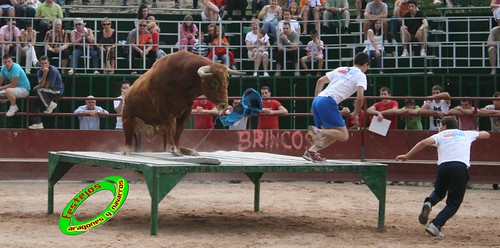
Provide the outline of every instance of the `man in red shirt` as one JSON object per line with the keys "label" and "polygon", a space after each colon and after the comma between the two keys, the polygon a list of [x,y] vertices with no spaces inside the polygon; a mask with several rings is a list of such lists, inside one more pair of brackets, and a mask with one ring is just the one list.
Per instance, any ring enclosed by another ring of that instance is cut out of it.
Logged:
{"label": "man in red shirt", "polygon": [[376,103],[367,109],[367,113],[371,115],[377,116],[377,121],[381,121],[385,118],[391,121],[389,129],[397,129],[397,115],[396,115],[398,108],[398,102],[394,100],[390,100],[391,93],[390,89],[386,87],[382,87],[379,92],[380,92],[380,97],[382,97],[382,100]]}
{"label": "man in red shirt", "polygon": [[191,112],[194,117],[194,129],[210,129],[214,128],[213,116],[218,116],[219,112],[214,104],[205,98],[205,95],[202,95],[198,98],[204,98],[202,99],[196,99],[192,107],[192,112]]}
{"label": "man in red shirt", "polygon": [[263,100],[263,107],[262,111],[259,115],[258,120],[258,129],[279,129],[278,116],[283,115],[288,113],[288,110],[284,107],[283,107],[279,101],[269,99],[271,96],[270,88],[267,86],[263,86],[261,89],[261,94],[262,98],[268,98]]}

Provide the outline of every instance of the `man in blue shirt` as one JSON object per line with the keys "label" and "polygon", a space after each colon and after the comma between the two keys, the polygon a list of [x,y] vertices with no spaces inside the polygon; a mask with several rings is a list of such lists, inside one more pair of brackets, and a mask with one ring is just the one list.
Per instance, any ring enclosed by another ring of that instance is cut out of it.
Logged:
{"label": "man in blue shirt", "polygon": [[12,57],[7,54],[2,57],[3,65],[0,71],[0,85],[2,85],[5,81],[6,85],[0,86],[0,101],[3,102],[9,101],[11,105],[6,115],[8,117],[12,116],[19,110],[16,104],[16,98],[26,98],[29,94],[31,87],[27,77],[24,71],[19,64],[13,62]]}
{"label": "man in blue shirt", "polygon": [[86,105],[81,106],[77,108],[74,112],[76,114],[84,114],[81,116],[79,116],[80,130],[100,130],[100,117],[102,117],[109,114],[109,112],[105,110],[101,107],[96,105],[96,101],[93,96],[88,96],[86,101]]}
{"label": "man in blue shirt", "polygon": [[[39,99],[30,99],[30,113],[38,113],[42,104],[47,108],[43,113],[50,114],[58,105],[52,100],[56,98],[62,97],[64,90],[64,84],[61,76],[59,72],[56,67],[50,65],[48,56],[43,56],[39,59],[41,67],[37,73],[38,81],[38,85],[34,87],[33,91],[36,95],[40,97]],[[43,124],[40,116],[31,116],[32,125],[27,128],[32,129],[44,129]]]}

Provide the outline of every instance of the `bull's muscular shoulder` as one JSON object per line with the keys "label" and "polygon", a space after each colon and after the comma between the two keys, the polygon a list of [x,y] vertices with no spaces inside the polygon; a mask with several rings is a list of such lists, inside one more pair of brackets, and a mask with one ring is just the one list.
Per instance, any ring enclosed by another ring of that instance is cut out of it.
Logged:
{"label": "bull's muscular shoulder", "polygon": [[211,65],[213,62],[209,59],[205,57],[194,54],[190,52],[184,51],[180,51],[175,53],[168,55],[164,57],[164,61],[160,60],[154,64],[158,66],[161,71],[171,72],[174,74],[169,76],[178,75],[182,73],[191,73],[194,71],[193,77],[197,77],[197,71],[199,67],[207,65]]}

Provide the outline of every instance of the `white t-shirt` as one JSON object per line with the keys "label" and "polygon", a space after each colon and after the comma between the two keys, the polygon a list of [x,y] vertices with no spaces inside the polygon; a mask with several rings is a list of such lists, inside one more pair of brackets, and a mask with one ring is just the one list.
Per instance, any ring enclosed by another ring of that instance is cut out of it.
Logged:
{"label": "white t-shirt", "polygon": [[[300,31],[300,26],[299,22],[293,19],[291,19],[290,22],[291,30],[295,33],[298,28]],[[281,34],[283,31],[283,25],[285,21],[283,20],[279,22],[277,28],[277,34]]]}
{"label": "white t-shirt", "polygon": [[[435,100],[429,100],[423,103],[429,105],[429,110],[438,111],[442,112],[444,114],[448,114],[450,106],[451,105],[444,100],[442,100],[438,103],[435,102]],[[430,116],[429,119],[430,123],[429,124],[429,130],[434,131],[438,131],[439,129],[439,123],[441,119],[440,117],[436,116]]]}
{"label": "white t-shirt", "polygon": [[[116,117],[116,124],[115,129],[123,129],[122,121],[122,117]],[[120,104],[123,101],[119,100],[115,100],[113,101],[114,105],[114,108],[117,108]],[[121,99],[123,97],[121,96],[117,97]]]}
{"label": "white t-shirt", "polygon": [[477,131],[463,131],[456,129],[448,129],[431,136],[435,141],[436,143],[433,145],[437,147],[438,157],[438,165],[439,165],[445,162],[457,161],[466,164],[468,169],[470,166],[470,149],[471,143],[477,139],[479,132]]}
{"label": "white t-shirt", "polygon": [[365,91],[367,88],[367,80],[366,76],[359,68],[355,67],[340,67],[331,72],[326,73],[326,77],[331,81],[328,85],[323,91],[318,94],[318,96],[328,96],[333,98],[336,102],[338,104],[355,93],[358,86],[362,86]]}
{"label": "white t-shirt", "polygon": [[246,36],[245,41],[249,41],[253,44],[255,44],[258,38],[258,35],[253,33],[252,31],[251,31],[247,33]]}

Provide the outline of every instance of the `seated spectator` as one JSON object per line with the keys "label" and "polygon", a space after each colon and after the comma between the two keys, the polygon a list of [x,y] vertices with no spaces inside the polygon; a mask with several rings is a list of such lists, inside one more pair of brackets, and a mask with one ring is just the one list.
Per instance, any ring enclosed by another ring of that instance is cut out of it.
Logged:
{"label": "seated spectator", "polygon": [[382,87],[379,92],[379,94],[382,99],[367,109],[367,113],[374,116],[373,118],[377,117],[377,121],[381,122],[384,118],[391,121],[389,129],[397,129],[397,120],[398,102],[390,99],[391,95],[391,90],[387,87]]}
{"label": "seated spectator", "polygon": [[185,50],[187,45],[188,46],[190,46],[186,49],[191,50],[196,41],[196,35],[198,31],[197,25],[193,23],[193,19],[191,15],[187,14],[184,18],[184,22],[179,26],[179,46],[180,44],[179,50]]}
{"label": "seated spectator", "polygon": [[109,112],[101,107],[96,105],[96,101],[94,96],[89,95],[86,100],[84,105],[78,107],[74,112],[76,114],[83,114],[82,116],[78,116],[79,120],[79,124],[80,130],[100,130],[100,118],[105,116],[109,114]]}
{"label": "seated spectator", "polygon": [[33,20],[32,18],[35,17],[37,7],[41,3],[37,0],[20,0],[18,5],[14,6],[15,10],[15,15],[17,19],[18,27],[22,29],[25,28],[25,24],[29,22],[32,26],[33,24]]}
{"label": "seated spectator", "polygon": [[[90,56],[92,63],[92,68],[94,68],[94,74],[99,74],[98,67],[99,69],[98,52],[94,48],[96,41],[92,29],[85,27],[85,24],[81,18],[76,18],[74,21],[75,30],[74,28],[71,32],[70,37],[73,48],[71,63],[71,68],[68,72],[69,75],[74,74],[77,67],[78,67],[78,63],[81,56]],[[88,63],[84,58],[84,64]],[[86,68],[89,66],[86,64]]]}
{"label": "seated spectator", "polygon": [[324,44],[322,40],[320,40],[316,31],[317,30],[312,30],[311,33],[311,41],[309,41],[305,49],[307,53],[307,55],[301,58],[301,62],[302,68],[306,70],[307,72],[307,76],[311,76],[311,72],[310,72],[306,63],[312,61],[313,63],[317,60],[318,64],[316,76],[320,77],[321,76],[321,72],[320,72],[323,68],[323,54]]}
{"label": "seated spectator", "polygon": [[495,75],[496,73],[497,50],[497,43],[500,42],[500,26],[495,26],[497,27],[492,28],[489,34],[486,46],[488,49],[488,54],[491,70],[491,75]]}
{"label": "seated spectator", "polygon": [[144,4],[141,4],[138,9],[137,15],[137,19],[140,20],[147,20],[147,18],[152,15],[150,15],[148,7]]}
{"label": "seated spectator", "polygon": [[12,58],[9,54],[5,54],[2,58],[3,62],[3,65],[0,71],[0,98],[1,96],[0,102],[10,102],[10,107],[6,114],[7,117],[11,117],[19,110],[16,104],[16,98],[26,98],[29,94],[31,88],[30,83],[25,73],[19,64],[13,62]]}
{"label": "seated spectator", "polygon": [[148,21],[147,28],[149,32],[150,32],[152,37],[153,51],[154,52],[157,54],[157,58],[160,58],[166,55],[166,53],[161,49],[159,47],[160,42],[159,39],[160,28],[159,27],[156,23],[154,16],[150,16],[149,18],[148,16]]}
{"label": "seated spectator", "polygon": [[214,23],[220,19],[219,13],[221,13],[223,12],[217,5],[213,3],[209,0],[203,0],[203,2],[205,6],[202,12],[201,13],[201,17],[202,21],[207,22],[211,21],[210,22]]}
{"label": "seated spectator", "polygon": [[[210,24],[208,27],[208,34],[205,39],[205,41],[207,44],[211,44],[213,43],[213,39],[217,37],[215,30],[215,24]],[[232,69],[236,70],[236,63],[235,61],[233,52],[231,50],[227,50],[228,55],[230,60],[231,66]],[[212,60],[213,59],[213,55],[214,49],[212,48],[210,48],[207,57]]]}
{"label": "seated spectator", "polygon": [[112,28],[112,24],[111,20],[106,17],[100,22],[103,28],[98,34],[97,43],[99,48],[101,52],[100,53],[103,62],[103,69],[104,67],[103,74],[114,74],[114,70],[116,65],[116,52],[117,42],[116,31]]}
{"label": "seated spectator", "polygon": [[276,53],[277,58],[276,65],[276,72],[275,76],[280,76],[282,67],[287,60],[291,60],[294,64],[295,71],[294,76],[300,76],[298,59],[299,53],[298,49],[299,47],[299,35],[296,33],[291,31],[290,23],[285,22],[283,26],[283,33],[279,36],[277,48]]}
{"label": "seated spectator", "polygon": [[448,92],[443,92],[443,88],[437,84],[432,87],[432,98],[437,98],[433,100],[428,100],[424,102],[423,106],[420,108],[419,113],[422,114],[432,114],[429,117],[429,131],[439,131],[439,127],[440,121],[444,115],[448,114],[450,106],[450,99],[449,101],[450,96]]}
{"label": "seated spectator", "polygon": [[198,97],[203,99],[196,99],[193,104],[191,113],[194,117],[194,129],[214,129],[214,123],[213,116],[219,115],[219,112],[214,104],[205,98],[205,94]]}
{"label": "seated spectator", "polygon": [[300,2],[300,6],[302,14],[303,25],[303,30],[302,34],[304,35],[308,33],[308,21],[310,17],[313,17],[315,26],[315,28],[320,34],[320,11],[324,3],[325,0],[301,0]]}
{"label": "seated spectator", "polygon": [[453,115],[458,117],[459,125],[459,129],[462,130],[478,130],[477,125],[477,117],[473,115],[476,113],[476,108],[472,106],[470,101],[468,100],[461,100],[461,105],[449,110],[449,115]]}
{"label": "seated spectator", "polygon": [[383,26],[382,26],[384,33],[384,40],[387,40],[387,35],[389,27],[389,24],[387,20],[388,12],[388,7],[386,3],[382,2],[382,0],[373,0],[367,4],[364,14],[365,22],[364,20],[363,27],[363,33],[366,34],[368,29],[372,27],[373,26],[373,22],[377,20],[382,20],[382,22]]}
{"label": "seated spectator", "polygon": [[428,23],[426,19],[426,15],[422,11],[418,10],[418,6],[416,0],[408,0],[408,4],[409,12],[403,16],[403,21],[401,29],[401,38],[403,45],[403,51],[401,57],[405,57],[409,56],[407,48],[407,44],[410,42],[419,42],[421,47],[420,56],[426,56],[426,51],[427,33]]}
{"label": "seated spectator", "polygon": [[326,0],[324,8],[321,10],[324,10],[323,15],[323,25],[325,29],[328,29],[331,21],[342,20],[341,30],[340,33],[348,33],[349,31],[350,14],[349,13],[349,4],[347,0]]}
{"label": "seated spectator", "polygon": [[263,29],[259,29],[259,19],[254,18],[251,25],[252,30],[246,34],[245,41],[247,50],[248,58],[254,61],[254,71],[253,76],[258,76],[258,71],[262,63],[265,77],[269,77],[268,71],[269,59],[269,53],[267,49],[269,46],[269,38]]}
{"label": "seated spectator", "polygon": [[62,29],[62,23],[61,19],[56,19],[54,22],[54,29],[49,30],[46,34],[44,40],[47,57],[52,58],[57,56],[60,60],[59,68],[62,66],[61,74],[66,74],[66,69],[69,63],[69,56],[70,54],[69,49],[70,45],[68,42],[68,36],[65,30]]}
{"label": "seated spectator", "polygon": [[491,10],[492,8],[492,13],[494,18],[497,23],[497,26],[500,26],[500,2],[496,1],[497,0],[492,0],[490,4]]}
{"label": "seated spectator", "polygon": [[495,115],[497,116],[492,116],[490,117],[491,127],[491,131],[494,132],[500,132],[500,91],[496,91],[492,97],[497,98],[492,101],[492,104],[490,104],[480,109],[481,116],[482,115]]}
{"label": "seated spectator", "polygon": [[268,98],[263,100],[263,107],[261,112],[258,117],[258,129],[279,129],[279,125],[278,116],[287,114],[288,110],[282,106],[280,102],[276,100],[269,99],[271,96],[270,87],[264,85],[261,89],[261,94],[262,98]]}
{"label": "seated spectator", "polygon": [[[126,93],[130,87],[130,82],[127,80],[122,80],[120,83],[120,88],[121,94],[118,98],[122,100],[115,100],[113,101],[114,109],[118,114],[122,114],[123,107],[123,103],[125,98]],[[116,122],[115,129],[119,129],[119,130],[123,129],[123,124],[121,115],[116,118]]]}
{"label": "seated spectator", "polygon": [[264,6],[258,16],[258,19],[262,20],[263,25],[262,27],[266,32],[269,36],[276,39],[277,38],[276,34],[276,30],[279,20],[281,20],[282,19],[281,8],[278,4],[277,0],[271,0],[271,4],[269,5]]}
{"label": "seated spectator", "polygon": [[[295,1],[292,1],[289,6],[291,17],[290,17],[292,20],[301,21],[302,19],[301,11],[298,5]],[[300,32],[299,33],[300,35]]]}
{"label": "seated spectator", "polygon": [[63,18],[63,14],[61,6],[56,3],[54,3],[54,0],[45,0],[45,2],[44,2],[38,6],[37,11],[36,9],[35,17],[44,19],[40,20],[38,29],[39,33],[38,41],[42,41],[46,34],[48,30],[52,29],[52,20],[56,18],[59,19]]}
{"label": "seated spectator", "polygon": [[[31,113],[39,113],[41,105],[45,106],[46,109],[43,112],[50,115],[57,106],[57,104],[52,100],[62,97],[64,92],[64,84],[61,75],[55,66],[50,65],[48,56],[41,56],[40,59],[41,68],[37,71],[38,84],[33,88],[33,92],[40,98],[34,98],[30,99],[30,105],[29,103]],[[31,116],[31,123],[33,124],[28,127],[30,129],[44,129],[43,124],[40,116]]]}
{"label": "seated spectator", "polygon": [[361,18],[362,10],[365,10],[368,3],[372,1],[373,0],[356,0],[356,20],[360,20]]}
{"label": "seated spectator", "polygon": [[390,33],[393,45],[397,43],[396,39],[398,31],[401,27],[402,18],[405,14],[409,12],[408,4],[408,0],[397,0],[394,4],[393,16],[391,17],[390,22]]}
{"label": "seated spectator", "polygon": [[411,99],[405,101],[405,107],[399,109],[397,113],[398,115],[402,115],[401,118],[404,122],[405,128],[405,130],[423,130],[423,128],[421,120],[421,116],[418,115],[420,107],[416,104],[415,100]]}
{"label": "seated spectator", "polygon": [[8,19],[5,25],[0,28],[0,43],[2,47],[2,54],[8,54],[12,56],[18,58],[15,60],[19,63],[21,59],[21,51],[19,43],[21,40],[21,34],[20,29],[16,27],[16,23],[15,19]]}
{"label": "seated spectator", "polygon": [[276,34],[281,34],[283,31],[283,23],[285,22],[289,22],[291,26],[292,31],[301,34],[301,28],[299,23],[297,20],[291,19],[291,13],[289,9],[284,9],[282,10],[283,16],[283,20],[281,20],[278,24],[276,32]]}
{"label": "seated spectator", "polygon": [[262,9],[266,6],[269,5],[269,0],[252,0],[252,15],[253,17],[257,17],[257,10]]}
{"label": "seated spectator", "polygon": [[[146,69],[151,68],[156,59],[157,55],[153,50],[153,44],[152,37],[151,33],[147,29],[147,24],[146,20],[139,20],[137,23],[137,27],[130,32],[127,39],[127,44],[131,44],[131,59],[141,59],[141,61],[146,60]],[[132,74],[136,74],[135,70]]]}
{"label": "seated spectator", "polygon": [[37,56],[35,49],[35,45],[37,36],[37,33],[33,28],[31,23],[26,23],[26,29],[21,32],[21,39],[22,43],[20,44],[22,48],[22,53],[25,57],[25,70],[26,74],[30,74],[31,72],[31,67],[33,66],[37,66],[38,62],[39,62]]}
{"label": "seated spectator", "polygon": [[1,0],[0,5],[1,9],[0,13],[0,17],[6,18],[4,17],[15,17],[15,6],[18,6],[18,1],[16,0]]}
{"label": "seated spectator", "polygon": [[372,68],[379,68],[379,73],[383,73],[382,69],[382,57],[384,53],[383,37],[382,24],[382,20],[375,20],[372,24],[371,28],[367,30],[367,35],[366,33],[367,40],[365,40],[366,47],[365,49],[371,60],[370,64]]}
{"label": "seated spectator", "polygon": [[214,52],[212,60],[216,61],[220,59],[227,67],[231,66],[229,55],[228,56],[229,43],[226,37],[225,38],[225,34],[223,26],[216,26],[216,34],[215,38],[213,38],[212,42],[210,45],[214,48]]}
{"label": "seated spectator", "polygon": [[201,56],[205,57],[207,56],[209,52],[209,48],[206,42],[204,42],[204,36],[205,38],[203,31],[200,31],[198,40],[193,46],[192,52]]}
{"label": "seated spectator", "polygon": [[247,20],[246,11],[248,4],[247,0],[231,0],[227,2],[227,8],[228,16],[227,20],[230,21],[232,20],[233,16],[233,10],[235,9],[239,9],[241,13],[241,19],[242,21],[246,21]]}

